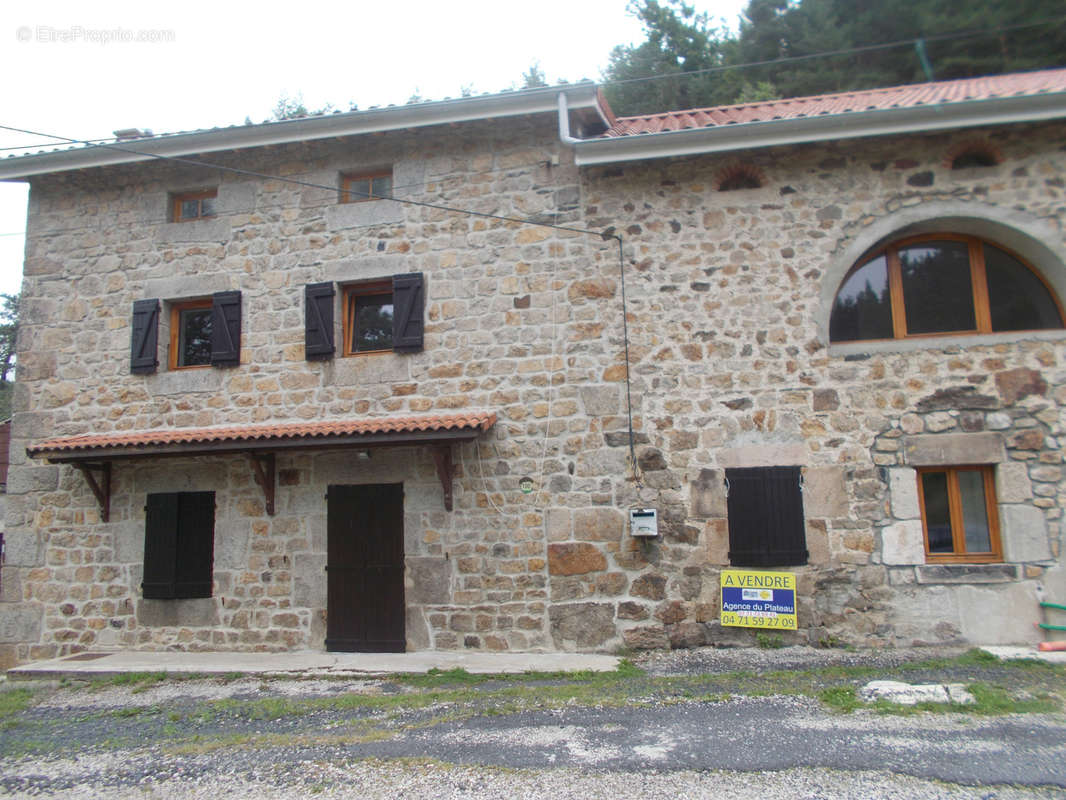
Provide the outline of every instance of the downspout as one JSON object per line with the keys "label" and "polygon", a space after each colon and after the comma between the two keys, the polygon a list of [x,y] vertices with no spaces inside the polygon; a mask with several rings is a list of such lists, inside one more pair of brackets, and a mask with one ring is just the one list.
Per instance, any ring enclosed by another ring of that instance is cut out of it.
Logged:
{"label": "downspout", "polygon": [[565,91],[561,91],[558,96],[558,124],[560,141],[564,144],[574,146],[581,142],[581,140],[571,136],[570,132],[568,106]]}
{"label": "downspout", "polygon": [[[604,241],[616,240],[618,244],[618,252],[622,307],[627,419],[628,423],[628,439],[631,467],[634,479],[639,487],[643,485],[635,453],[635,438],[634,434],[631,392],[629,346],[627,316],[628,312],[626,300],[623,243],[621,236],[617,235],[611,227],[600,234]],[[558,96],[558,133],[561,144],[573,147],[584,140],[573,137],[570,132],[568,108],[565,91],[561,91]]]}

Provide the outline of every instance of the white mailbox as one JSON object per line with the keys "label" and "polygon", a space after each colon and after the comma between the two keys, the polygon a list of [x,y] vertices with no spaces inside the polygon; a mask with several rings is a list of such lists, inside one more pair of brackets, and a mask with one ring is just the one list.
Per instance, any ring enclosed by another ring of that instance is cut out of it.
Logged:
{"label": "white mailbox", "polygon": [[636,508],[630,510],[631,536],[636,537],[654,537],[658,536],[657,522],[657,510],[653,508]]}

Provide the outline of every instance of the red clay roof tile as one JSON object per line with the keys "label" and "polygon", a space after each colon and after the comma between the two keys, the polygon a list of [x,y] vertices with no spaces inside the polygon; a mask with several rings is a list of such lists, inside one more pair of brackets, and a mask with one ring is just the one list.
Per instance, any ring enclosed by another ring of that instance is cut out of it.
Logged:
{"label": "red clay roof tile", "polygon": [[112,449],[136,446],[212,443],[302,439],[326,439],[333,436],[455,430],[488,430],[497,420],[495,412],[477,412],[422,416],[363,418],[358,419],[218,427],[84,435],[51,439],[26,447],[30,455]]}
{"label": "red clay roof tile", "polygon": [[1066,68],[1039,71],[821,95],[727,106],[682,110],[642,116],[619,117],[602,136],[616,137],[777,120],[979,100],[1066,91]]}

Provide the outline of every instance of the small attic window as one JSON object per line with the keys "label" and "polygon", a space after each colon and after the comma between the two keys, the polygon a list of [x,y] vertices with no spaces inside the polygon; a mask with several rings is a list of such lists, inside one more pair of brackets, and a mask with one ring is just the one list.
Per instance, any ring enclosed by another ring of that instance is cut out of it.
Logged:
{"label": "small attic window", "polygon": [[971,140],[961,143],[950,150],[946,159],[947,165],[953,170],[992,167],[997,165],[1003,161],[1002,155],[998,148],[983,140]]}
{"label": "small attic window", "polygon": [[212,218],[216,215],[217,188],[202,191],[181,193],[172,195],[172,222],[186,222]]}
{"label": "small attic window", "polygon": [[717,182],[716,189],[720,192],[761,188],[765,182],[762,171],[750,164],[737,164],[726,168],[720,172]]}
{"label": "small attic window", "polygon": [[341,191],[340,198],[342,203],[350,203],[370,201],[391,198],[393,189],[393,179],[391,170],[371,173],[349,174],[341,175]]}

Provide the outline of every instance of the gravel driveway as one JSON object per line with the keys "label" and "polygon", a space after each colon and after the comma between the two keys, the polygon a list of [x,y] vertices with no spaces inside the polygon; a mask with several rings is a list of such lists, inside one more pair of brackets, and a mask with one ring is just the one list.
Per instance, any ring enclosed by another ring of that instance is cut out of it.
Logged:
{"label": "gravel driveway", "polygon": [[[885,677],[913,681],[1011,683],[1019,696],[1063,687],[1064,670],[959,659],[960,650],[854,652],[805,648],[725,650],[707,649],[646,654],[638,660],[645,673],[587,684],[556,675],[524,680],[500,678],[468,685],[447,680],[374,680],[212,679],[64,686],[14,682],[0,685],[0,700],[24,698],[26,707],[0,717],[0,796],[75,798],[304,798],[308,797],[407,798],[779,798],[1066,798],[1066,716],[1058,712],[985,716],[963,713],[878,714],[867,709],[841,715],[817,699],[817,690]],[[773,693],[791,680],[786,694]]]}

